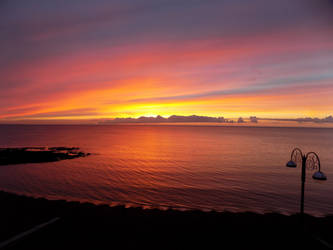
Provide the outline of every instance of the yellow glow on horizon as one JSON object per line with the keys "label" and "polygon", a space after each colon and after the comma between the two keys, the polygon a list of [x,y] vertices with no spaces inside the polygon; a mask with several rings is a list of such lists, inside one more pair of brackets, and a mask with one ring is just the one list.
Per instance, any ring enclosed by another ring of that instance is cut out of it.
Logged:
{"label": "yellow glow on horizon", "polygon": [[[34,103],[25,106],[17,107],[23,109],[32,107],[32,111],[24,111],[1,116],[2,119],[23,120],[75,120],[111,118],[123,118],[128,117],[137,118],[141,116],[146,116],[155,117],[159,115],[166,117],[173,115],[180,115],[185,116],[192,115],[196,115],[231,118],[246,117],[255,116],[263,118],[285,118],[316,117],[323,118],[331,114],[330,106],[323,105],[320,101],[326,98],[331,98],[331,92],[320,93],[320,98],[315,98],[316,93],[300,94],[295,93],[273,94],[267,94],[227,95],[205,96],[192,98],[187,98],[182,91],[181,87],[177,86],[170,88],[159,83],[159,79],[153,78],[137,78],[115,83],[110,82],[110,87],[106,86],[102,88],[69,92],[59,97],[49,100],[43,103]],[[85,113],[74,115],[68,114],[64,116],[62,113],[74,110],[91,110],[93,114]],[[179,97],[174,96],[175,88]],[[162,98],[169,95],[171,98]],[[289,106],[293,106],[292,111]]]}

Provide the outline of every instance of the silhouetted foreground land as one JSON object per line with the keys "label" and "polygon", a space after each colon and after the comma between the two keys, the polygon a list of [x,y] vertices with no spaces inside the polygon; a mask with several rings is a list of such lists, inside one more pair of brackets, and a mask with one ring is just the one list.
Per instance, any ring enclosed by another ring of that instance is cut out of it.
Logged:
{"label": "silhouetted foreground land", "polygon": [[42,147],[24,147],[22,148],[0,148],[0,165],[20,164],[29,163],[35,163],[50,162],[68,159],[72,159],[89,155],[89,153],[79,152],[79,148],[73,147],[52,147],[48,148]]}
{"label": "silhouetted foreground land", "polygon": [[288,216],[278,214],[232,213],[226,212],[220,213],[216,212],[184,211],[169,210],[163,211],[155,209],[126,208],[122,206],[112,207],[105,205],[95,205],[88,203],[57,201],[21,196],[0,191],[0,222],[0,238],[1,242],[35,226],[56,217],[61,218],[57,221],[5,248],[8,249],[126,249],[130,248],[141,249],[192,249],[196,248],[205,249],[247,249],[251,248],[258,249],[287,249],[291,248],[302,249],[328,249],[316,237],[332,244],[333,216],[318,218],[306,216],[306,233],[299,228],[299,219],[298,215]]}

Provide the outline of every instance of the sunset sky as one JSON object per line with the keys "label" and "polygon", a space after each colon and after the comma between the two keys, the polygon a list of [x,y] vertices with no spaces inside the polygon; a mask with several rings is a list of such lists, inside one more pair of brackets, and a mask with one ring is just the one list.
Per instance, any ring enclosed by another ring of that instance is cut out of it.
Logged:
{"label": "sunset sky", "polygon": [[22,120],[92,119],[122,117],[186,115],[200,115],[234,117],[256,116],[266,118],[326,117],[333,114],[333,0],[186,0],[106,0],[102,1],[84,0],[30,0],[5,0],[0,2],[0,123]]}

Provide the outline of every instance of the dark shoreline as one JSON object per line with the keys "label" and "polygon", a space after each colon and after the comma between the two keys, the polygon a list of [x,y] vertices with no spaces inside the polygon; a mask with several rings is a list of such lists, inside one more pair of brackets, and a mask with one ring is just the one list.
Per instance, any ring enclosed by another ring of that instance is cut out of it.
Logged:
{"label": "dark shoreline", "polygon": [[107,205],[96,205],[89,203],[71,202],[63,200],[49,200],[42,198],[36,198],[0,191],[0,243],[37,225],[58,217],[58,221],[40,230],[8,247],[8,249],[109,249],[113,247],[120,249],[136,248],[161,249],[183,248],[187,249],[199,247],[203,249],[214,249],[218,248],[231,249],[253,247],[263,249],[275,249],[288,247],[322,249],[328,249],[321,241],[332,244],[332,236],[333,216],[317,217],[306,215],[305,233],[300,227],[299,215],[283,215],[275,213],[261,214],[246,212],[242,213],[220,212],[186,211],[133,208],[126,208],[122,206],[111,207]]}

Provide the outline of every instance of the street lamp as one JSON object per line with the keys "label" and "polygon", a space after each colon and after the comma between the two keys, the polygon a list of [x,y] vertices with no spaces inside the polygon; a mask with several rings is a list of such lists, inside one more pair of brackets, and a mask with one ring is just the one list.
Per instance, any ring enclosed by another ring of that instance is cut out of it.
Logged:
{"label": "street lamp", "polygon": [[292,168],[296,168],[298,162],[302,162],[302,166],[301,183],[302,181],[301,190],[301,203],[300,212],[302,220],[302,224],[303,223],[304,211],[304,188],[306,176],[306,167],[310,170],[318,170],[313,174],[312,178],[316,180],[327,180],[327,179],[326,175],[322,172],[321,171],[320,161],[318,155],[314,152],[310,152],[306,154],[303,154],[301,150],[298,148],[296,148],[292,150],[290,161],[287,162],[286,166]]}

